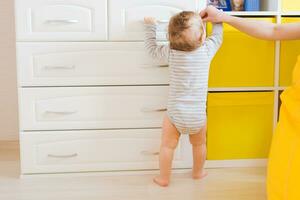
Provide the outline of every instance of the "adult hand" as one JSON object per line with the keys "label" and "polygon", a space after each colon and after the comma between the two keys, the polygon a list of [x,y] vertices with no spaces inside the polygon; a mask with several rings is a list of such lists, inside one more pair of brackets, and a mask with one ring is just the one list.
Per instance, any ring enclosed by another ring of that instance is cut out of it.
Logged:
{"label": "adult hand", "polygon": [[227,15],[221,10],[219,10],[213,6],[208,6],[207,8],[200,12],[200,15],[203,20],[203,21],[208,22],[206,21],[210,22],[217,23],[225,22]]}

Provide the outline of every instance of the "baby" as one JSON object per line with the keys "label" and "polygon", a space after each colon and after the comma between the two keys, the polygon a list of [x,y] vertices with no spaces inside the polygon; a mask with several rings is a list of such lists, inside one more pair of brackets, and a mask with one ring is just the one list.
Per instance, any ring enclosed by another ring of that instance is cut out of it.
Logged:
{"label": "baby", "polygon": [[181,134],[189,134],[189,138],[193,148],[193,179],[201,179],[207,175],[203,169],[206,158],[206,107],[208,88],[208,78],[210,65],[211,61],[222,43],[223,37],[223,29],[222,24],[214,24],[212,36],[206,38],[205,27],[198,13],[188,11],[184,11],[172,17],[169,23],[168,33],[169,45],[158,45],[156,39],[156,30],[157,22],[154,18],[148,17],[144,19],[146,31],[145,46],[149,54],[155,59],[163,60],[169,63],[170,77],[170,83],[167,110],[168,110],[163,122],[163,128],[162,139],[159,159],[160,175],[154,178],[154,182],[161,186],[168,186],[169,184],[174,151],[178,143],[179,138]]}

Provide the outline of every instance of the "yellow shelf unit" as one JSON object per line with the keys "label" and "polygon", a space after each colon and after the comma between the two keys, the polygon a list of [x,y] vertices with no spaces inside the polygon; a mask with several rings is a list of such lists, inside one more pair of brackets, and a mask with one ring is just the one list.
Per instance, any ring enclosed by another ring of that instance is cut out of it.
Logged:
{"label": "yellow shelf unit", "polygon": [[[292,72],[296,62],[297,58],[300,54],[300,41],[285,41],[267,42],[258,40],[245,35],[226,24],[224,30],[224,44],[216,56],[212,64],[209,84],[208,107],[208,166],[212,167],[233,166],[258,166],[265,165],[268,157],[268,152],[273,132],[277,124],[280,104],[280,95],[283,90],[291,84]],[[228,12],[228,14],[237,16],[270,21],[280,24],[296,22],[300,22],[300,1],[290,0],[264,0],[263,3],[270,7],[257,12]],[[211,32],[212,26],[208,23],[208,32]],[[253,67],[256,58],[260,61]],[[258,76],[253,77],[257,72]],[[242,64],[244,68],[239,68]],[[254,127],[249,125],[254,123]],[[264,47],[265,51],[261,51]],[[267,47],[268,42],[270,46]]]}

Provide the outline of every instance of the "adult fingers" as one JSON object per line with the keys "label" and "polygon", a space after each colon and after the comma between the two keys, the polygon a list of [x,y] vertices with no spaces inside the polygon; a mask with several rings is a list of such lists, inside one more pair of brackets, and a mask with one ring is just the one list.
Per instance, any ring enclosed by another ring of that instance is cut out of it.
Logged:
{"label": "adult fingers", "polygon": [[207,10],[205,9],[200,12],[200,17],[203,18],[206,16],[207,16]]}

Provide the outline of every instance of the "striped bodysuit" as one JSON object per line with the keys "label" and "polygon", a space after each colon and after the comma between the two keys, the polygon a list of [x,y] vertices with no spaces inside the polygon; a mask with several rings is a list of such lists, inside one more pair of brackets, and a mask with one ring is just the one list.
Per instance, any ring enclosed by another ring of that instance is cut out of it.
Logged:
{"label": "striped bodysuit", "polygon": [[197,134],[206,123],[206,108],[208,88],[208,82],[210,63],[222,43],[223,37],[223,28],[222,24],[214,24],[212,36],[208,37],[201,47],[191,52],[181,51],[170,49],[169,45],[158,45],[156,39],[156,25],[145,25],[146,29],[145,47],[148,53],[155,59],[169,63],[169,68],[170,72],[169,85],[170,83],[167,110],[167,114],[170,120],[181,134]]}

